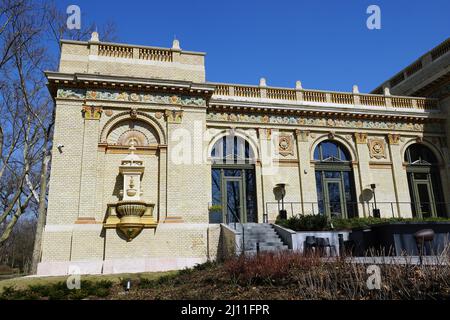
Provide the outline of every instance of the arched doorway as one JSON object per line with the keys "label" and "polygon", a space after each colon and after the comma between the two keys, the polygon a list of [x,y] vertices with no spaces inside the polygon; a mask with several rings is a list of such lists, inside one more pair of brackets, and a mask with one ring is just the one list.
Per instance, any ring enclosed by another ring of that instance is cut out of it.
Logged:
{"label": "arched doorway", "polygon": [[446,212],[441,185],[438,160],[432,151],[426,146],[422,144],[416,143],[411,145],[406,149],[404,159],[406,163],[406,168],[408,179],[408,183],[412,206],[412,212],[414,217],[422,218],[439,216],[446,217]]}
{"label": "arched doorway", "polygon": [[220,208],[221,216],[216,222],[232,223],[239,221],[243,223],[252,222],[257,222],[256,180],[255,171],[255,154],[248,141],[238,136],[232,135],[227,135],[218,140],[214,145],[211,152],[212,166],[212,205],[216,208]]}
{"label": "arched doorway", "polygon": [[319,213],[332,217],[349,218],[358,216],[354,182],[351,160],[348,150],[338,142],[329,140],[325,140],[318,144],[314,152],[316,185]]}

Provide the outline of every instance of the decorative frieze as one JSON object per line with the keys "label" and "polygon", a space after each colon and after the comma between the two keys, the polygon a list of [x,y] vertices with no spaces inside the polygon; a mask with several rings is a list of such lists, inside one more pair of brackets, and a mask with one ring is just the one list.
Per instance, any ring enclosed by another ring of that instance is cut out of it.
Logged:
{"label": "decorative frieze", "polygon": [[99,120],[103,111],[101,107],[87,106],[86,105],[82,107],[82,112],[85,119],[86,120]]}
{"label": "decorative frieze", "polygon": [[[405,122],[399,121],[375,121],[368,119],[363,119],[359,120],[355,119],[347,119],[347,120],[323,117],[303,116],[290,115],[288,116],[281,116],[262,114],[228,113],[226,112],[207,112],[207,120],[211,121],[226,122],[266,124],[287,125],[292,125],[310,127],[348,128],[355,129],[369,129],[390,130],[411,131],[422,132],[424,129],[424,124],[420,123]],[[442,132],[442,126],[438,123],[429,123],[427,126],[427,131]]]}
{"label": "decorative frieze", "polygon": [[206,100],[202,97],[180,96],[182,95],[166,94],[161,93],[159,94],[141,93],[112,90],[93,90],[71,89],[57,89],[57,98],[76,99],[101,100],[111,101],[145,103],[152,103],[167,104],[187,106],[206,106]]}
{"label": "decorative frieze", "polygon": [[382,158],[386,158],[386,154],[385,143],[384,139],[380,138],[372,138],[368,140],[369,153],[371,158],[381,159]]}

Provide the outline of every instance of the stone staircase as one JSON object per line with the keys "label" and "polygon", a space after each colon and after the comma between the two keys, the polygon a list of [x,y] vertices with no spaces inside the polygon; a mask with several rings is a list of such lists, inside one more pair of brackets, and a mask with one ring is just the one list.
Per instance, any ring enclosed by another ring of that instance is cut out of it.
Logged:
{"label": "stone staircase", "polygon": [[[243,223],[244,232],[245,254],[252,254],[257,252],[257,245],[259,242],[259,252],[270,251],[275,251],[288,250],[288,246],[284,244],[282,240],[279,236],[275,230],[272,225],[265,223]],[[237,231],[242,231],[242,226],[237,226]]]}

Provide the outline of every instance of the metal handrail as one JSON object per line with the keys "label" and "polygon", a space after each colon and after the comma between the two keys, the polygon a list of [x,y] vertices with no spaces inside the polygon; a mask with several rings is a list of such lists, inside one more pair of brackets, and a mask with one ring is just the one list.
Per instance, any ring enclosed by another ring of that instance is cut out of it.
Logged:
{"label": "metal handrail", "polygon": [[[419,203],[414,201],[408,202],[399,202],[393,201],[389,202],[377,201],[376,203],[372,201],[365,201],[363,202],[345,202],[347,208],[351,206],[355,209],[359,206],[363,206],[367,208],[369,213],[368,217],[372,216],[373,209],[382,209],[385,213],[387,209],[391,212],[391,216],[395,218],[396,217],[395,213],[402,212],[401,207],[407,205],[409,210],[417,212],[419,205],[423,205],[434,206],[437,216],[445,216],[450,217],[450,202],[423,202]],[[290,216],[310,214],[319,214],[319,210],[320,206],[325,205],[325,201],[319,201],[315,202],[285,202],[284,204]],[[265,207],[265,211],[263,215],[263,220],[266,221],[270,213],[278,213],[280,209],[280,203],[275,201],[273,202],[266,202]],[[330,204],[339,204],[342,202],[332,202]]]}
{"label": "metal handrail", "polygon": [[[237,230],[236,225],[236,221],[238,222],[242,229],[242,255],[245,251],[245,233],[244,226],[240,219],[237,215],[232,212],[230,213],[235,217],[234,224],[234,230]],[[230,216],[228,212],[227,211],[226,217],[226,221],[225,221],[227,225],[231,225],[230,221],[229,220]],[[208,209],[211,205],[211,203],[208,203]]]}
{"label": "metal handrail", "polygon": [[[242,247],[241,254],[244,254],[245,252],[245,233],[244,226],[239,217],[233,212],[231,212],[235,219],[234,222],[234,229],[237,230],[236,227],[236,219],[240,225],[242,229]],[[229,225],[229,214],[227,209],[226,220],[227,218],[227,225]]]}

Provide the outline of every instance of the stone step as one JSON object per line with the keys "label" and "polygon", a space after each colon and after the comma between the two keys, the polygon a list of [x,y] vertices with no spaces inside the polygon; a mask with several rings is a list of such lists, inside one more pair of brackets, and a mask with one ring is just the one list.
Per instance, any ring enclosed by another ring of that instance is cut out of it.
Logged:
{"label": "stone step", "polygon": [[265,237],[263,238],[244,238],[244,241],[247,242],[257,243],[258,242],[262,243],[263,242],[283,242],[280,238],[270,237]]}
{"label": "stone step", "polygon": [[[263,245],[260,244],[259,248],[261,249],[264,248],[283,248],[285,245],[282,243],[273,243],[271,244],[267,243]],[[245,244],[245,249],[255,249],[256,251],[257,245],[255,244]]]}
{"label": "stone step", "polygon": [[[264,252],[279,251],[286,251],[291,250],[285,245],[281,247],[276,247],[260,248],[260,252]],[[246,249],[244,252],[245,255],[256,255],[257,253],[256,249],[250,249],[250,250],[246,248]]]}
{"label": "stone step", "polygon": [[244,239],[244,242],[247,243],[251,243],[255,244],[258,243],[262,244],[267,243],[283,243],[281,239],[253,239],[255,240],[249,239]]}
{"label": "stone step", "polygon": [[288,246],[284,244],[282,240],[278,234],[275,230],[272,225],[268,224],[248,223],[249,224],[237,225],[236,227],[237,231],[243,232],[244,236],[244,244],[246,253],[250,252],[256,253],[257,244],[259,244],[259,252],[270,251],[275,251],[288,250]]}
{"label": "stone step", "polygon": [[249,239],[261,239],[272,238],[279,239],[279,236],[276,234],[269,233],[261,234],[252,234],[248,233],[250,234],[244,234],[244,238]]}

